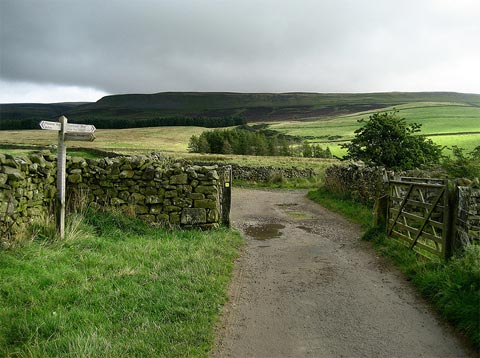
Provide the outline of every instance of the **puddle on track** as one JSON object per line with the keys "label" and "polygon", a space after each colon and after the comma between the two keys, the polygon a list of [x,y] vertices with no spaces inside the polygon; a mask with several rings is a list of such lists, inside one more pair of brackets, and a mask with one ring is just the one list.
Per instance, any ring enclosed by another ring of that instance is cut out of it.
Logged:
{"label": "puddle on track", "polygon": [[265,240],[282,237],[281,236],[280,230],[286,227],[282,224],[268,223],[264,223],[266,224],[261,224],[253,226],[250,226],[245,229],[245,233],[256,240]]}

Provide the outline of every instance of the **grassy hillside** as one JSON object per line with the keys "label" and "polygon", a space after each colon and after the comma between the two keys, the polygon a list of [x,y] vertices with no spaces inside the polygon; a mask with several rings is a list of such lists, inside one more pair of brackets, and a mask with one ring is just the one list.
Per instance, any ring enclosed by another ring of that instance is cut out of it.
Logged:
{"label": "grassy hillside", "polygon": [[407,92],[371,93],[231,93],[179,92],[166,92],[154,94],[131,94],[107,96],[94,103],[37,105],[31,104],[0,105],[0,126],[8,121],[33,120],[27,128],[34,129],[37,121],[54,118],[65,113],[71,122],[80,122],[116,124],[128,121],[128,127],[136,127],[135,122],[139,123],[159,118],[178,116],[217,118],[240,116],[250,122],[295,120],[309,118],[321,118],[344,115],[393,106],[398,106],[418,102],[426,103],[430,102],[453,103],[480,108],[480,95],[448,92]]}
{"label": "grassy hillside", "polygon": [[78,106],[86,104],[86,102],[73,102],[71,103],[58,103],[46,104],[30,103],[0,104],[0,130],[7,126],[11,129],[23,129],[32,128],[32,123],[36,124],[41,120],[56,120],[61,115],[68,112]]}
{"label": "grassy hillside", "polygon": [[296,119],[337,114],[345,114],[413,102],[452,102],[480,106],[480,95],[442,92],[430,92],[408,93],[395,92],[387,93],[348,94],[336,93],[332,94],[314,93],[223,93],[168,92],[147,95],[141,94],[133,94],[106,96],[97,102],[80,106],[69,112],[71,118],[79,119],[94,115],[99,119],[106,119],[115,116],[121,119],[133,118],[138,119],[182,114],[194,116],[220,117],[242,115],[249,121]]}
{"label": "grassy hillside", "polygon": [[[95,103],[86,104],[24,105],[2,105],[2,115],[0,123],[5,120],[4,113],[8,113],[13,119],[21,115],[16,111],[25,106],[29,116],[34,116],[36,126],[41,119],[48,119],[56,111],[65,110],[71,122],[82,122],[86,119],[98,118],[100,121],[106,118],[113,118],[117,121],[130,120],[135,117],[144,118],[147,114],[153,116],[159,113],[177,113],[211,115],[243,114],[259,122],[268,123],[269,128],[286,134],[300,137],[310,142],[329,146],[334,155],[341,156],[344,152],[339,146],[354,137],[354,132],[359,126],[358,119],[365,118],[377,111],[390,111],[396,108],[408,121],[422,124],[422,133],[428,136],[441,145],[457,145],[470,150],[480,144],[480,95],[474,95],[454,93],[384,93],[362,94],[326,94],[304,93],[269,94],[211,93],[162,93],[153,95],[125,95],[107,96]],[[189,138],[193,135],[199,135],[205,128],[190,126],[145,128],[114,130],[104,129],[96,131],[97,140],[93,143],[79,142],[71,142],[68,147],[83,146],[119,151],[156,150],[174,152],[186,152]],[[0,144],[10,143],[32,145],[48,145],[56,143],[56,134],[51,131],[31,130],[33,131],[1,131]]]}
{"label": "grassy hillside", "polygon": [[[480,144],[480,107],[461,103],[443,102],[415,102],[402,105],[394,106],[399,111],[399,115],[406,118],[408,122],[422,123],[421,134],[426,135],[439,144],[446,145],[457,145],[470,150]],[[356,121],[363,118],[367,119],[375,111],[392,111],[394,107],[387,107],[380,110],[360,112],[351,115],[331,116],[312,118],[307,121],[294,121],[270,123],[268,127],[286,134],[302,137],[311,142],[329,145],[337,156],[343,152],[338,148],[340,144],[353,138],[355,130],[362,126]]]}
{"label": "grassy hillside", "polygon": [[[409,122],[422,123],[422,133],[428,136],[439,144],[449,146],[456,145],[471,150],[480,144],[480,107],[454,103],[418,102],[396,106],[401,116],[406,117]],[[207,129],[193,126],[185,127],[168,127],[123,129],[98,129],[95,134],[97,138],[94,142],[69,142],[69,148],[78,147],[88,147],[119,151],[123,153],[154,150],[172,152],[186,152],[189,139],[192,135],[198,135]],[[299,121],[268,122],[268,128],[290,135],[298,136],[310,142],[328,146],[334,155],[341,156],[344,152],[339,146],[354,137],[354,131],[360,126],[357,120],[363,118],[367,119],[375,110],[371,110],[348,115],[318,117]],[[52,131],[30,130],[26,131],[3,131],[0,140],[0,144],[47,145],[56,144],[56,133]],[[379,110],[386,111],[393,110],[393,107],[387,107]]]}

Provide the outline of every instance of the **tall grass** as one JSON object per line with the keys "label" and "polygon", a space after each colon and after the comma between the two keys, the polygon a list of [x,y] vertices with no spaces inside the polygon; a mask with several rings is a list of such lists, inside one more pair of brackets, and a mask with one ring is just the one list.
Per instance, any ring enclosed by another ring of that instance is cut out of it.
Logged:
{"label": "tall grass", "polygon": [[227,229],[211,231],[182,231],[153,228],[141,222],[116,213],[98,213],[89,211],[85,216],[77,215],[67,223],[66,240],[52,239],[50,228],[36,227],[34,239],[19,246],[0,252],[0,356],[31,357],[206,357],[213,344],[213,327],[222,306],[226,299],[226,288],[241,239],[237,233]]}
{"label": "tall grass", "polygon": [[362,239],[372,242],[375,250],[393,261],[422,294],[443,317],[458,328],[473,344],[480,351],[480,245],[469,245],[463,253],[459,253],[447,262],[439,260],[428,260],[412,251],[397,241],[386,237],[383,229],[373,226],[373,218],[372,209],[347,197],[343,197],[329,192],[323,188],[308,193],[309,198],[333,211],[340,213],[355,222],[361,224],[365,232]]}

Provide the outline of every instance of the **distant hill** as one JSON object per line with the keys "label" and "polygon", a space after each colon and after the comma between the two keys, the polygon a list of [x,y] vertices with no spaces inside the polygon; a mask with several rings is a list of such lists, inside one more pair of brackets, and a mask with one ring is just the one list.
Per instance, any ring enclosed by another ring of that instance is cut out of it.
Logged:
{"label": "distant hill", "polygon": [[179,125],[220,126],[236,124],[237,119],[242,118],[245,122],[294,120],[353,113],[415,102],[428,102],[459,103],[480,107],[480,95],[449,92],[396,92],[374,93],[242,93],[218,92],[166,92],[154,94],[130,94],[106,96],[93,103],[35,104],[0,104],[0,129],[21,128],[37,128],[40,120],[51,120],[63,114],[67,116],[71,122],[93,123],[99,128],[123,128],[168,125]]}

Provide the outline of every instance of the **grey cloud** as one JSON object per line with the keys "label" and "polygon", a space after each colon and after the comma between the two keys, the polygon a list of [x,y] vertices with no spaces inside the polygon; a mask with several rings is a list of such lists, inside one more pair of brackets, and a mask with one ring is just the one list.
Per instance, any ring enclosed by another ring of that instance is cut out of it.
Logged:
{"label": "grey cloud", "polygon": [[292,91],[297,90],[322,91],[367,91],[404,89],[394,82],[412,72],[419,73],[424,69],[454,65],[464,57],[480,59],[480,50],[472,45],[480,33],[475,17],[480,15],[479,7],[472,1],[460,0],[448,8],[445,1],[366,1],[333,0],[325,1],[303,0],[288,1],[179,0],[96,1],[92,0],[0,0],[1,31],[0,35],[1,53],[0,77],[13,81],[45,82],[96,88],[112,93],[153,92],[172,90]]}

